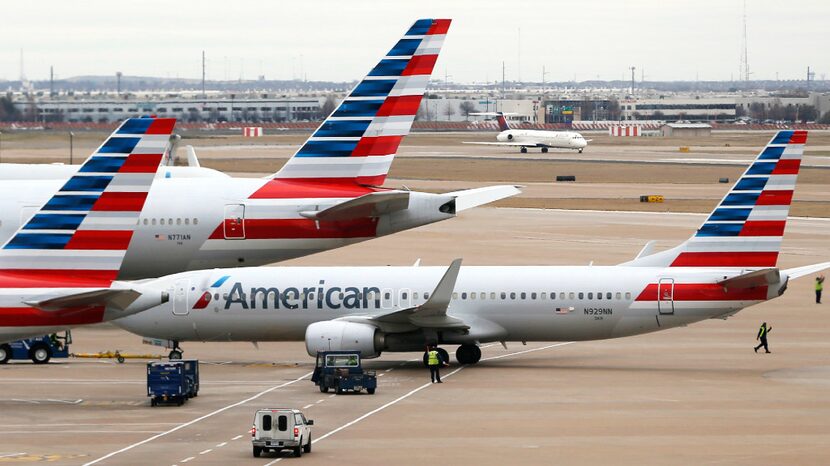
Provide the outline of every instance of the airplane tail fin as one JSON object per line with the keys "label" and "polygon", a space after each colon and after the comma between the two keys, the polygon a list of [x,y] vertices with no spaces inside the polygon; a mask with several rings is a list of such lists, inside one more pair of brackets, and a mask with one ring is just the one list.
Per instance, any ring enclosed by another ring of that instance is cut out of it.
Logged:
{"label": "airplane tail fin", "polygon": [[697,267],[727,267],[764,268],[776,266],[782,239],[804,148],[807,138],[807,131],[788,131],[778,132],[756,158],[692,237],[676,248],[638,258],[623,265],[646,266]]}
{"label": "airplane tail fin", "polygon": [[124,121],[64,184],[0,249],[0,270],[5,274],[13,273],[22,275],[21,279],[43,277],[60,273],[61,277],[80,282],[115,279],[120,268],[157,170],[169,148],[171,134],[176,122],[175,118],[133,118]]}
{"label": "airplane tail fin", "polygon": [[446,19],[420,19],[414,23],[394,46],[340,104],[274,177],[275,179],[310,180],[319,183],[355,183],[365,185],[382,185],[401,141],[409,132],[452,20]]}
{"label": "airplane tail fin", "polygon": [[508,124],[505,114],[502,112],[496,112],[496,118],[500,131],[506,131],[511,129]]}

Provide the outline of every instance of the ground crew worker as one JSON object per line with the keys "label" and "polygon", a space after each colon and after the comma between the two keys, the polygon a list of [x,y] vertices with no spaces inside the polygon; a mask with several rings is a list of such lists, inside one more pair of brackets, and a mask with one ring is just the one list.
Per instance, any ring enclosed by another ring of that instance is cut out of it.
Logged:
{"label": "ground crew worker", "polygon": [[768,346],[767,338],[768,334],[772,329],[772,327],[767,327],[766,322],[763,322],[759,330],[756,340],[760,340],[760,344],[755,347],[754,346],[754,350],[757,354],[758,349],[763,346],[766,353],[770,353]]}
{"label": "ground crew worker", "polygon": [[428,347],[428,365],[430,372],[432,383],[442,383],[440,376],[439,370],[442,363],[442,359],[440,354],[437,350],[436,346],[432,345]]}
{"label": "ground crew worker", "polygon": [[816,298],[816,302],[817,304],[821,304],[821,298],[823,289],[823,285],[825,278],[823,275],[820,275],[816,277],[815,289]]}
{"label": "ground crew worker", "polygon": [[62,345],[56,333],[53,333],[49,336],[52,346],[58,349],[58,350],[62,349]]}

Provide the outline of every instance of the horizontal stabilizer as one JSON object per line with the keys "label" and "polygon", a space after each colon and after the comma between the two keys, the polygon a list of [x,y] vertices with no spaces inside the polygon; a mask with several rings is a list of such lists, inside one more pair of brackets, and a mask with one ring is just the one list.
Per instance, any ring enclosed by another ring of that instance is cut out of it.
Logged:
{"label": "horizontal stabilizer", "polygon": [[727,289],[744,289],[775,284],[780,282],[780,274],[778,268],[766,268],[739,275],[719,282],[717,283]]}
{"label": "horizontal stabilizer", "polygon": [[356,218],[377,217],[394,212],[407,209],[409,205],[409,192],[403,191],[384,191],[370,193],[335,205],[321,211],[304,211],[299,213],[304,217],[315,220],[332,221],[348,220]]}
{"label": "horizontal stabilizer", "polygon": [[646,243],[646,244],[637,255],[634,260],[644,257],[648,256],[654,253],[654,248],[656,244],[656,240],[651,240]]}
{"label": "horizontal stabilizer", "polygon": [[119,310],[124,310],[131,304],[141,296],[141,293],[132,289],[99,289],[96,290],[60,296],[38,301],[25,301],[25,304],[46,311],[54,311],[64,309],[97,306],[101,306],[112,307]]}
{"label": "horizontal stabilizer", "polygon": [[456,213],[475,207],[517,195],[521,193],[517,186],[509,185],[499,185],[493,186],[464,190],[447,193],[445,194],[456,198]]}
{"label": "horizontal stabilizer", "polygon": [[190,144],[185,147],[187,154],[187,165],[190,167],[200,167],[200,163],[198,160],[195,150]]}
{"label": "horizontal stabilizer", "polygon": [[830,262],[826,262],[817,264],[805,266],[789,269],[783,271],[789,278],[793,279],[819,272],[824,270],[830,268]]}

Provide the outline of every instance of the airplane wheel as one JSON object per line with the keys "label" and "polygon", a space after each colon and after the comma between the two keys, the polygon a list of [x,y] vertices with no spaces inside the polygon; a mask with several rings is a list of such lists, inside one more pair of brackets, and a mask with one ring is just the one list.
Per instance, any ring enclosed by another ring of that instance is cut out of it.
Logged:
{"label": "airplane wheel", "polygon": [[183,355],[181,350],[179,349],[174,349],[170,351],[168,358],[170,360],[181,360]]}
{"label": "airplane wheel", "polygon": [[578,148],[578,153],[580,153],[580,155],[583,151],[584,150],[580,148],[579,150]]}
{"label": "airplane wheel", "polygon": [[521,147],[520,150],[521,154],[522,152],[523,154],[528,152],[527,148],[525,147]]}
{"label": "airplane wheel", "polygon": [[29,355],[32,361],[36,364],[44,364],[48,363],[51,358],[52,354],[48,347],[44,344],[37,344],[30,349]]}
{"label": "airplane wheel", "polygon": [[548,148],[546,147],[542,147],[541,150],[542,153],[546,153],[548,152]]}
{"label": "airplane wheel", "polygon": [[456,356],[457,361],[461,364],[468,365],[477,363],[481,358],[481,352],[480,348],[476,345],[472,344],[463,344],[457,349]]}
{"label": "airplane wheel", "polygon": [[4,345],[0,345],[0,364],[5,364],[10,360],[12,355],[12,351],[11,347],[7,344],[2,344]]}

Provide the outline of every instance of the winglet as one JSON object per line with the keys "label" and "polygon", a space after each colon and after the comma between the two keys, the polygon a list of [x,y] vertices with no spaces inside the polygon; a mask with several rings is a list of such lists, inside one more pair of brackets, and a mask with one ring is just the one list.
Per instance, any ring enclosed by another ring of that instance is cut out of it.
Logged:
{"label": "winglet", "polygon": [[417,309],[416,314],[419,317],[424,317],[441,315],[445,315],[452,298],[452,295],[460,270],[462,259],[458,258],[453,261],[426,302]]}

